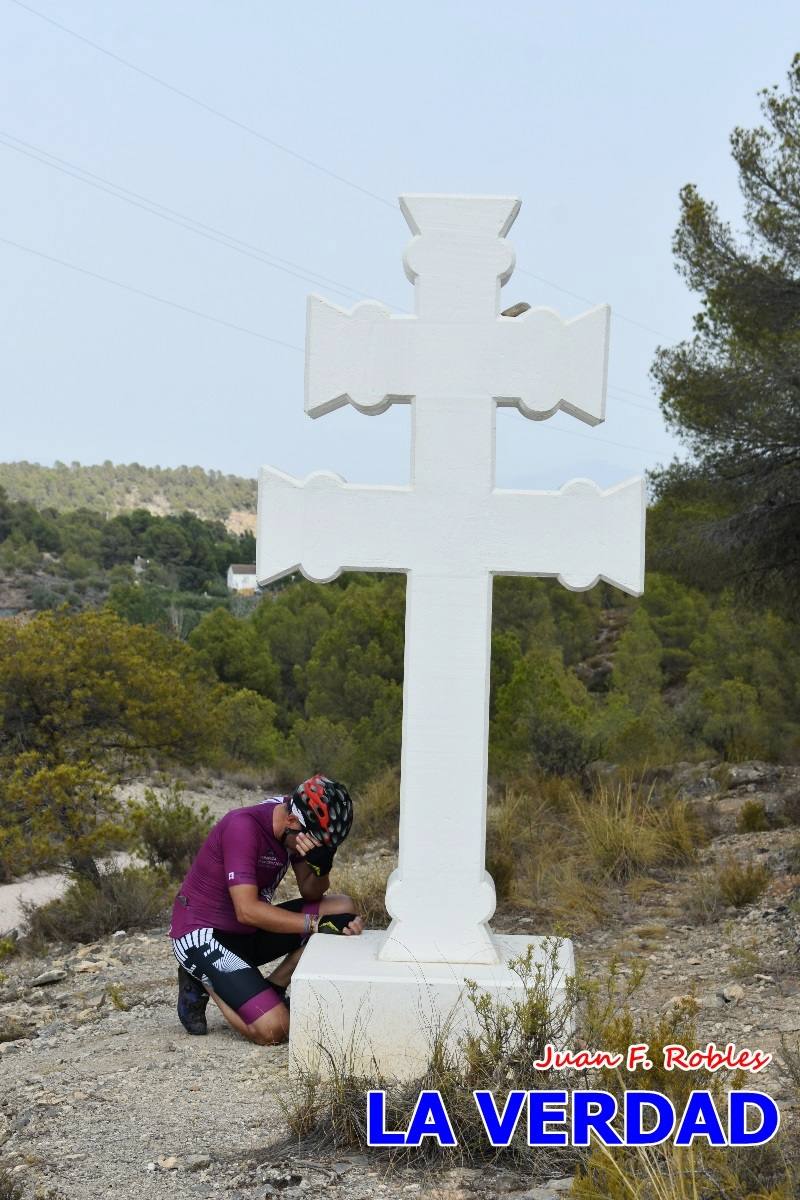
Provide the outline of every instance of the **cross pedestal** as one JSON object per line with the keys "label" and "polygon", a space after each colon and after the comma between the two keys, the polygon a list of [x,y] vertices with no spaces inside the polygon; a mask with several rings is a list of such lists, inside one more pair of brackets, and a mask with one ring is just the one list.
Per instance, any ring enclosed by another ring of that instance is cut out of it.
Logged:
{"label": "cross pedestal", "polygon": [[[306,411],[315,418],[349,402],[365,413],[381,413],[394,401],[413,404],[412,479],[406,487],[354,486],[325,471],[301,481],[264,467],[259,488],[258,579],[266,583],[298,569],[311,580],[328,581],[344,570],[397,570],[407,574],[399,864],[386,889],[391,929],[357,939],[312,939],[293,978],[292,1056],[307,1060],[320,1036],[317,1003],[325,1004],[338,1045],[374,1012],[359,1034],[385,1068],[417,1060],[420,1023],[411,996],[418,987],[439,1015],[455,1003],[466,979],[481,971],[495,991],[513,987],[507,961],[533,939],[494,938],[487,925],[495,906],[494,884],[484,868],[492,579],[495,574],[553,576],[575,591],[592,587],[601,577],[634,594],[642,591],[645,489],[638,478],[604,491],[588,480],[574,480],[557,492],[507,491],[495,488],[494,434],[497,405],[515,405],[527,418],[544,419],[560,408],[593,426],[604,418],[609,310],[603,306],[567,323],[548,310],[531,310],[516,320],[499,315],[500,286],[510,277],[514,255],[504,237],[520,208],[517,200],[493,197],[416,196],[400,202],[414,236],[405,254],[405,271],[415,286],[416,314],[398,317],[371,301],[347,313],[312,296],[308,313]],[[571,945],[565,942],[561,967],[571,971]]]}

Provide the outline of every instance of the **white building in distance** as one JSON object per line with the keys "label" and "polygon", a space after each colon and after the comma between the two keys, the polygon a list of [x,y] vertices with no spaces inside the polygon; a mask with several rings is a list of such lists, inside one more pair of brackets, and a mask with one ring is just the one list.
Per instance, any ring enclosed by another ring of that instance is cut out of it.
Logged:
{"label": "white building in distance", "polygon": [[228,569],[227,580],[228,591],[244,594],[254,594],[257,590],[256,564],[231,564]]}

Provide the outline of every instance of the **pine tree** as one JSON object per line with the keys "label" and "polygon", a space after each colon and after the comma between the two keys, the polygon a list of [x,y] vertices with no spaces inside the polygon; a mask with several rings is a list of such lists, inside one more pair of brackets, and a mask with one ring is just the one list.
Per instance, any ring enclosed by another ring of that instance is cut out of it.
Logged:
{"label": "pine tree", "polygon": [[731,137],[732,155],[738,167],[748,238],[740,241],[719,215],[716,207],[689,184],[681,192],[681,216],[673,244],[679,271],[703,300],[692,340],[659,351],[652,371],[662,390],[661,407],[668,422],[686,442],[692,458],[656,474],[655,562],[707,585],[732,583],[763,602],[789,601],[800,578],[800,54],[793,61],[785,94],[773,87],[761,93],[765,126],[749,130],[736,128]]}

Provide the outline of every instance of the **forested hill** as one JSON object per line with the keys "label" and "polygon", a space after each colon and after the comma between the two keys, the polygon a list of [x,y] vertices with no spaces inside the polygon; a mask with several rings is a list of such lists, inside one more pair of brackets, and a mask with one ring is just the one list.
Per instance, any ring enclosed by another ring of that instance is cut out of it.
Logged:
{"label": "forested hill", "polygon": [[108,461],[100,465],[89,465],[56,463],[54,467],[24,462],[0,463],[0,485],[12,501],[26,501],[38,509],[50,507],[62,512],[84,508],[100,512],[110,517],[122,512],[143,508],[162,516],[189,510],[204,519],[225,521],[239,532],[251,525],[245,514],[256,514],[256,481],[196,466],[171,468],[147,467],[139,464],[115,465]]}

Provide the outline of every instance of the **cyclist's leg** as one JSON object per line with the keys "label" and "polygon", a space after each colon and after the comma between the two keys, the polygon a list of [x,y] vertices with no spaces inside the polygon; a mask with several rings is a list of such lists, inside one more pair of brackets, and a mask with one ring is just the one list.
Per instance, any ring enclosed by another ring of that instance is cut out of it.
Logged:
{"label": "cyclist's leg", "polygon": [[175,955],[186,970],[201,982],[231,1026],[256,1044],[271,1044],[285,1040],[288,1033],[288,1012],[280,994],[270,986],[255,966],[219,940],[216,930],[208,928],[194,931],[172,942]]}
{"label": "cyclist's leg", "polygon": [[282,1043],[288,1038],[289,1028],[289,1013],[285,1003],[279,1002],[264,1013],[250,1012],[247,1020],[242,1014],[242,1009],[238,1012],[225,1003],[215,992],[211,991],[210,996],[232,1028],[254,1043],[260,1045],[270,1045]]}

